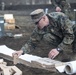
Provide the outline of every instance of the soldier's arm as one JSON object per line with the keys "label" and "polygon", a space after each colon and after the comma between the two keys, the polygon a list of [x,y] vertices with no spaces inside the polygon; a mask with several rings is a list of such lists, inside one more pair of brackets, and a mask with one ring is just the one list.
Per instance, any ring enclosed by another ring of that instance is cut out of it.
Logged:
{"label": "soldier's arm", "polygon": [[52,4],[56,7],[58,7],[57,2],[56,4],[55,0],[51,0]]}
{"label": "soldier's arm", "polygon": [[28,53],[35,49],[37,45],[41,39],[41,36],[34,30],[30,38],[26,44],[24,45],[23,46],[21,49],[23,51],[23,55],[25,53]]}
{"label": "soldier's arm", "polygon": [[[58,49],[59,48],[62,50],[67,49],[65,48],[70,46],[68,45],[71,45],[74,40],[74,34],[73,29],[73,25],[69,19],[65,17],[60,19],[63,21],[60,23],[62,23],[62,26],[61,26],[63,33],[64,37],[62,42],[58,45]],[[63,24],[62,22],[64,22]]]}
{"label": "soldier's arm", "polygon": [[66,7],[69,9],[71,9],[71,7],[70,3],[66,2]]}

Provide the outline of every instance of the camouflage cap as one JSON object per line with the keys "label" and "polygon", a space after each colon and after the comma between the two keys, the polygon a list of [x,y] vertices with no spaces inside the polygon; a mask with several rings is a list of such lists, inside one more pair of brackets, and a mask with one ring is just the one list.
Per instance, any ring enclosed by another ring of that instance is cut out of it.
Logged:
{"label": "camouflage cap", "polygon": [[42,17],[44,14],[44,10],[42,9],[37,9],[32,12],[30,14],[31,17],[34,22],[35,23],[39,21]]}

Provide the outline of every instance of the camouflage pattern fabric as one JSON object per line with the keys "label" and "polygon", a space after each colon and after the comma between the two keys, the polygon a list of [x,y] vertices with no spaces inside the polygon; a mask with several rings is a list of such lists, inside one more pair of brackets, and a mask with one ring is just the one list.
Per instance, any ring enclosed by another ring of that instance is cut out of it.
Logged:
{"label": "camouflage pattern fabric", "polygon": [[42,43],[44,44],[49,46],[49,48],[45,50],[47,50],[48,51],[52,49],[50,49],[51,45],[55,45],[55,46],[60,48],[61,49],[65,51],[66,47],[69,47],[71,45],[74,40],[74,39],[73,24],[71,22],[64,13],[58,12],[53,12],[49,14],[47,14],[47,18],[48,17],[50,22],[48,26],[47,26],[42,29],[39,29],[36,25],[36,28],[34,29],[32,34],[30,38],[27,42],[21,49],[22,51],[23,49],[24,53],[29,53],[36,49],[37,45],[39,48],[38,43],[39,45],[41,41],[42,42],[42,41],[46,43]]}
{"label": "camouflage pattern fabric", "polygon": [[56,7],[60,7],[62,10],[62,12],[67,13],[65,12],[69,12],[71,7],[69,3],[66,2],[66,0],[51,0],[53,5]]}

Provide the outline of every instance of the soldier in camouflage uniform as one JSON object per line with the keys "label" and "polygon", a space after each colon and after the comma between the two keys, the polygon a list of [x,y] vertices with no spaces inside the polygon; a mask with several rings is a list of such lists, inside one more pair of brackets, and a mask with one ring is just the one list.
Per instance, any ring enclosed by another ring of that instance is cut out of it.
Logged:
{"label": "soldier in camouflage uniform", "polygon": [[62,12],[66,14],[69,18],[71,21],[73,17],[73,16],[71,12],[71,8],[70,3],[69,3],[65,0],[51,0],[52,3],[55,7],[57,12]]}
{"label": "soldier in camouflage uniform", "polygon": [[70,4],[65,1],[67,0],[51,0],[52,4],[56,7],[56,11],[58,12],[62,11],[61,12],[65,13],[66,11],[70,11],[71,6],[70,5]]}
{"label": "soldier in camouflage uniform", "polygon": [[[45,14],[43,9],[38,9],[34,11],[30,14],[32,19],[36,26],[36,27],[33,32],[30,38],[26,44],[22,47],[20,51],[17,51],[13,53],[13,56],[16,52],[17,53],[19,57],[20,55],[25,53],[29,53],[36,49],[37,45],[41,43],[39,42],[45,42],[44,44],[49,46],[48,50],[47,48],[49,58],[53,59],[55,58],[62,53],[65,52],[66,47],[70,47],[72,44],[74,40],[73,24],[71,22],[64,13],[58,12],[52,12],[49,14]],[[53,45],[56,46],[51,49],[52,44]]]}

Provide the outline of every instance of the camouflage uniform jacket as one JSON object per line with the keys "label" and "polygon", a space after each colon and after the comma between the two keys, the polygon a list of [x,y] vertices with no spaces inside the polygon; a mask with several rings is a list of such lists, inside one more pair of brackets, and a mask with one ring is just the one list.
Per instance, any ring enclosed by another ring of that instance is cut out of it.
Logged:
{"label": "camouflage uniform jacket", "polygon": [[[58,44],[57,46],[59,46],[57,47],[63,50],[64,50],[64,47],[67,46],[71,45],[74,39],[74,35],[72,26],[74,25],[71,23],[71,22],[64,13],[58,12],[53,12],[49,14],[47,14],[47,15],[49,19],[50,22],[48,26],[44,27],[43,29],[39,29],[38,27],[35,28],[29,40],[28,41],[28,42],[20,49],[24,51],[24,53],[26,53],[30,52],[32,48],[35,49],[37,42],[38,44],[41,40],[42,42],[42,39],[47,40],[45,39],[49,40],[46,42],[54,43],[55,41],[55,43],[59,41],[57,40],[61,40]],[[49,34],[50,34],[49,36],[48,34]],[[48,36],[47,38],[47,34]]]}
{"label": "camouflage uniform jacket", "polygon": [[71,7],[69,3],[67,2],[65,1],[67,0],[51,0],[52,4],[56,7],[59,7],[63,10],[61,11],[65,13],[66,10],[70,10]]}

